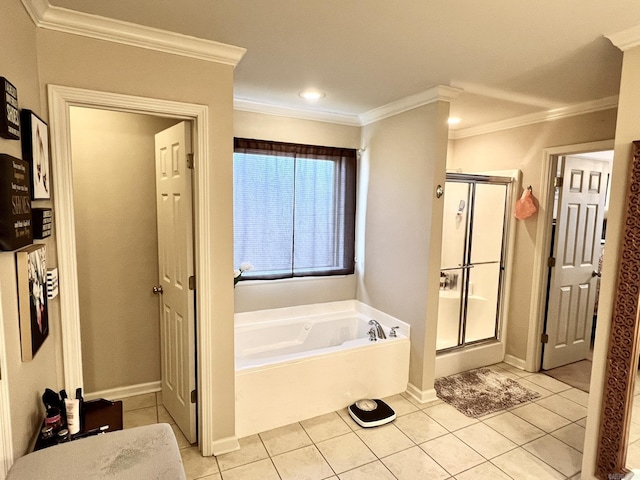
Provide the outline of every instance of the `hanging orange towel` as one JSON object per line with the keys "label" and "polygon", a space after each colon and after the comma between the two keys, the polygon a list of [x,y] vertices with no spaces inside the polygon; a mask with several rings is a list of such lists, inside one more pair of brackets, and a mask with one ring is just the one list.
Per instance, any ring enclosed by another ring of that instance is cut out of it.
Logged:
{"label": "hanging orange towel", "polygon": [[534,198],[532,192],[530,188],[525,189],[520,199],[516,201],[515,210],[515,218],[522,220],[530,217],[536,213],[537,209],[534,203]]}

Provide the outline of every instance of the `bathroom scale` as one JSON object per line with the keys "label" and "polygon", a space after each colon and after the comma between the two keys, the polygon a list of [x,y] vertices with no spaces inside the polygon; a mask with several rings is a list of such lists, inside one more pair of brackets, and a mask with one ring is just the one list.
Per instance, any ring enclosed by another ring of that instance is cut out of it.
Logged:
{"label": "bathroom scale", "polygon": [[388,423],[392,421],[396,418],[396,413],[390,406],[383,401],[378,399],[361,399],[348,407],[349,414],[357,424],[365,428],[380,426]]}

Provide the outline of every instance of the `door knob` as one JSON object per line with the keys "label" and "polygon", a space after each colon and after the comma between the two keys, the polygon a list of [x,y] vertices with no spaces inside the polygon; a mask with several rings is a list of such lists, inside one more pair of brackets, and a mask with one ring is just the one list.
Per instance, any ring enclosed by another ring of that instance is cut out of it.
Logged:
{"label": "door knob", "polygon": [[597,271],[593,271],[592,273],[592,277],[599,277],[599,278],[601,277],[601,273]]}
{"label": "door knob", "polygon": [[156,286],[153,286],[153,293],[157,295],[158,294],[163,294],[163,287],[160,285]]}

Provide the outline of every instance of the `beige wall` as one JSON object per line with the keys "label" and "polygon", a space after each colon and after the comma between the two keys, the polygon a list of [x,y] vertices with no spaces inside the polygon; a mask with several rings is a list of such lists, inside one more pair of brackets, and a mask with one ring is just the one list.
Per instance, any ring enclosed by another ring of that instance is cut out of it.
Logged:
{"label": "beige wall", "polygon": [[70,113],[74,198],[84,389],[88,393],[160,381],[160,330],[158,297],[152,293],[152,286],[159,282],[156,207],[154,134],[175,124],[176,120],[128,113],[72,107]]}
{"label": "beige wall", "polygon": [[234,436],[234,386],[233,342],[228,340],[233,337],[233,288],[231,280],[233,267],[232,203],[233,70],[231,66],[196,60],[169,54],[40,29],[37,33],[37,46],[42,96],[46,95],[46,85],[53,84],[204,105],[208,107],[210,177],[203,180],[210,185],[210,204],[200,206],[216,229],[210,247],[215,254],[209,260],[209,270],[212,276],[212,291],[206,293],[213,295],[212,327],[206,338],[200,332],[200,340],[214,345],[211,364],[202,366],[213,380],[211,401],[212,409],[207,414],[212,416],[213,441]]}
{"label": "beige wall", "polygon": [[360,188],[368,191],[364,205],[361,201],[360,208],[365,208],[364,241],[359,250],[364,263],[359,263],[358,299],[409,323],[411,327],[410,382],[420,390],[432,390],[435,365],[435,335],[437,320],[437,300],[439,281],[442,212],[443,202],[435,199],[434,191],[437,184],[444,185],[447,142],[448,103],[436,102],[362,127],[364,152],[361,164]]}
{"label": "beige wall", "polygon": [[[544,148],[562,146],[613,139],[615,132],[616,109],[604,111],[521,127],[488,134],[459,139],[451,142],[447,169],[460,169],[464,172],[475,172],[518,169],[522,171],[523,186],[532,185],[534,196],[539,194],[542,175],[542,164]],[[535,301],[531,296],[531,287],[533,279],[533,263],[538,219],[544,212],[523,221],[515,221],[516,235],[513,261],[512,284],[508,316],[506,353],[523,361],[527,354],[527,340],[529,331],[531,303]]]}
{"label": "beige wall", "polygon": [[[355,275],[330,277],[313,277],[267,281],[240,282],[235,289],[235,311],[239,312],[352,299],[356,298],[356,282]],[[303,120],[279,116],[239,111],[234,111],[234,136],[239,137],[316,145],[350,148],[360,148],[360,127],[347,126],[315,121]]]}
{"label": "beige wall", "polygon": [[[632,154],[632,141],[640,139],[640,112],[637,107],[640,101],[640,46],[624,52],[615,139],[615,146],[607,230],[607,246],[602,275],[602,281],[599,300],[599,318],[610,318],[612,314],[621,238],[624,205],[626,198],[626,186]],[[585,480],[594,478],[595,462],[602,404],[602,397],[607,350],[610,334],[610,322],[597,322],[593,362],[582,472]],[[637,469],[640,465],[631,465]]]}
{"label": "beige wall", "polygon": [[[50,326],[50,335],[32,361],[25,363],[21,361],[20,338],[18,315],[15,257],[12,252],[0,252],[0,281],[8,371],[2,374],[8,379],[10,392],[10,405],[2,408],[9,408],[11,413],[14,454],[18,457],[29,451],[32,438],[37,434],[44,411],[40,397],[45,388],[59,389],[61,384],[61,371],[59,305],[57,299],[49,302]],[[17,89],[20,109],[30,109],[46,120],[46,114],[41,106],[36,48],[36,29],[19,0],[3,1],[0,34],[0,67],[0,74],[8,79]],[[22,158],[20,140],[0,139],[0,152]],[[37,242],[47,244],[47,267],[54,266],[56,256],[54,239]],[[52,206],[52,201],[37,201],[32,206]]]}

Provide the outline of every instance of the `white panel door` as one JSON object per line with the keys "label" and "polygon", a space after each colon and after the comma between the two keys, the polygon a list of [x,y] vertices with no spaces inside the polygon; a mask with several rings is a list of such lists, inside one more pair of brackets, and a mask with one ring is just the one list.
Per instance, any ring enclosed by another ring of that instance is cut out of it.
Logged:
{"label": "white panel door", "polygon": [[190,287],[190,277],[194,275],[192,195],[192,171],[188,165],[191,143],[190,124],[182,122],[156,135],[156,179],[160,289],[161,309],[161,348],[162,392],[164,405],[190,443],[196,442],[196,404],[191,402],[191,392],[195,390],[195,315],[194,292]]}
{"label": "white panel door", "polygon": [[563,184],[559,193],[554,252],[555,265],[552,269],[550,285],[546,327],[548,342],[544,347],[542,368],[546,370],[585,359],[589,352],[595,300],[596,284],[594,273],[598,268],[608,171],[608,162],[569,156],[565,157],[562,176]]}

